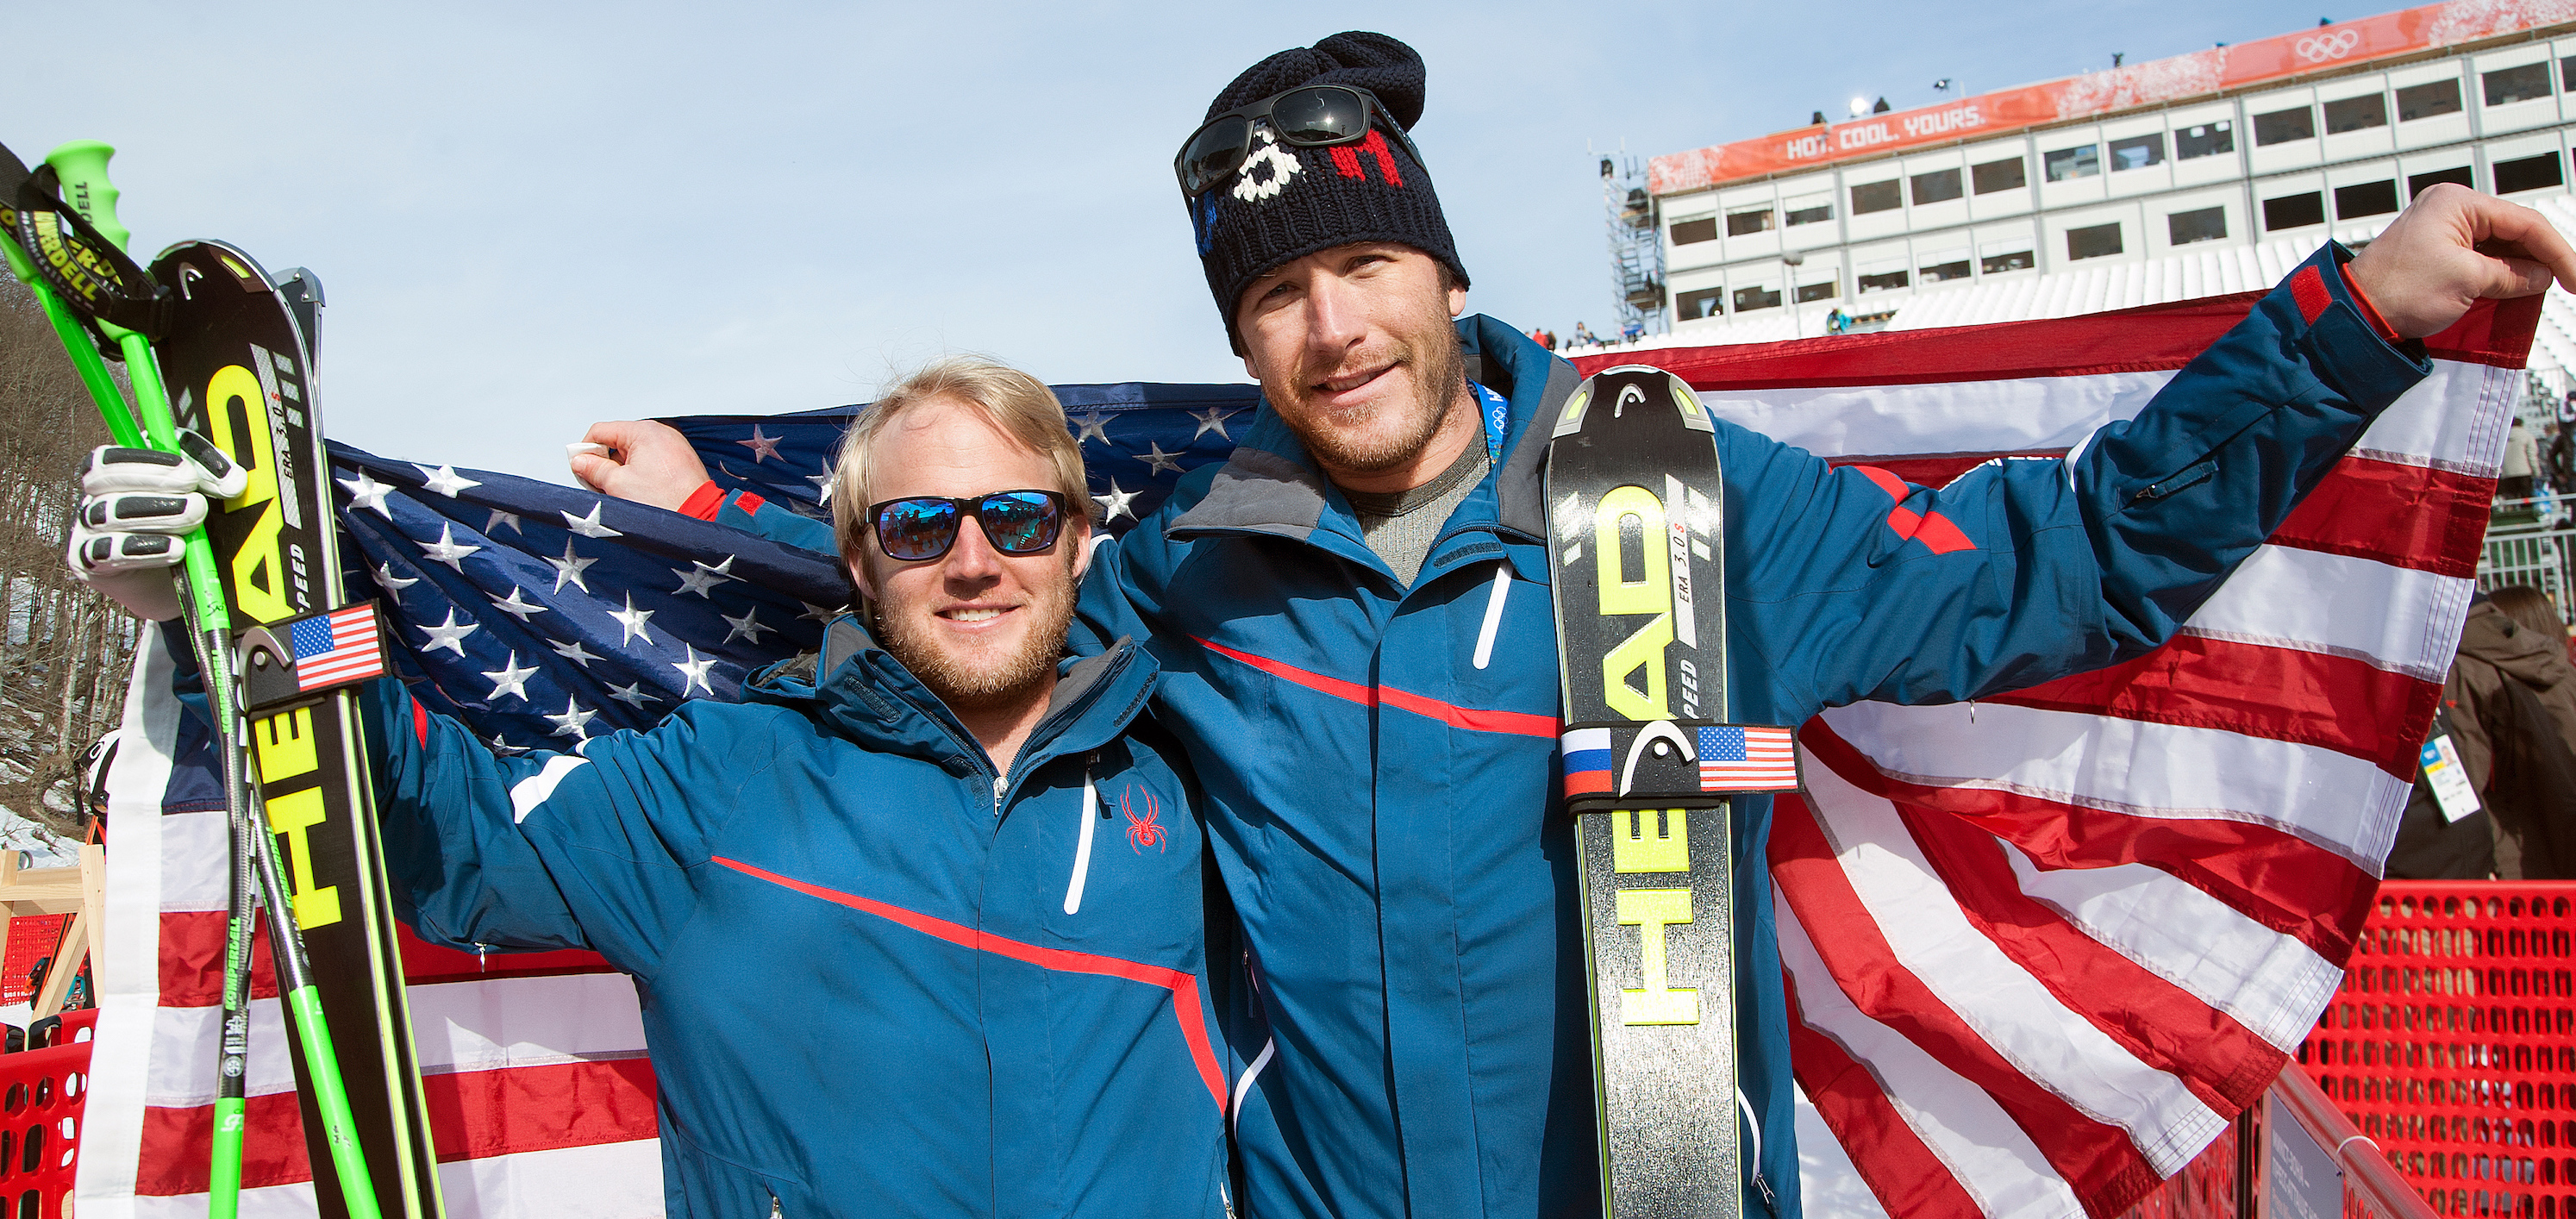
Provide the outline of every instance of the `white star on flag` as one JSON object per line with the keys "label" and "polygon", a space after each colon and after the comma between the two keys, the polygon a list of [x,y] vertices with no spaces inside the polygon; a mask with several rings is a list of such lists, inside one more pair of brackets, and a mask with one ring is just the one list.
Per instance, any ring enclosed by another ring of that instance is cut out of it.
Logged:
{"label": "white star on flag", "polygon": [[551,734],[557,736],[571,736],[577,741],[586,740],[588,736],[586,725],[597,713],[580,707],[576,699],[568,698],[566,712],[561,714],[543,713],[543,717],[556,725]]}
{"label": "white star on flag", "polygon": [[766,436],[759,425],[755,424],[751,438],[734,442],[753,450],[756,464],[766,459],[779,458],[778,445],[783,438]]}
{"label": "white star on flag", "polygon": [[759,636],[763,633],[774,633],[777,629],[758,622],[756,607],[747,608],[745,615],[738,619],[731,616],[719,614],[731,627],[723,643],[730,644],[738,637],[748,638],[753,646],[759,646]]}
{"label": "white star on flag", "polygon": [[433,560],[445,563],[461,575],[462,571],[461,559],[478,551],[481,547],[455,543],[452,538],[452,523],[443,523],[441,537],[437,543],[422,543],[423,553]]}
{"label": "white star on flag", "polygon": [[607,687],[608,696],[614,700],[627,703],[639,709],[644,708],[652,697],[640,691],[641,680],[622,686],[611,685]]}
{"label": "white star on flag", "polygon": [[1199,422],[1192,440],[1212,430],[1230,442],[1231,437],[1223,421],[1238,411],[1229,408],[1211,407],[1204,411],[1189,412]]}
{"label": "white star on flag", "polygon": [[389,562],[381,562],[376,570],[376,581],[391,594],[398,595],[401,590],[419,582],[419,578],[398,577],[392,573]]}
{"label": "white star on flag", "polygon": [[514,584],[507,598],[489,599],[495,607],[511,614],[521,622],[526,622],[532,614],[547,612],[547,607],[535,605],[524,600],[523,590]]}
{"label": "white star on flag", "polygon": [[453,499],[464,489],[482,485],[479,481],[464,478],[456,473],[452,465],[442,465],[435,468],[412,462],[424,475],[426,489]]}
{"label": "white star on flag", "polygon": [[604,526],[600,522],[605,501],[598,501],[586,516],[577,517],[567,511],[558,511],[565,521],[565,527],[580,536],[597,539],[624,536],[620,531]]}
{"label": "white star on flag", "polygon": [[586,669],[593,660],[601,659],[595,654],[589,653],[578,640],[566,642],[549,641],[549,646],[565,659],[573,661]]}
{"label": "white star on flag", "polygon": [[1179,455],[1166,453],[1160,449],[1158,441],[1149,444],[1149,451],[1138,458],[1148,464],[1150,472],[1158,472],[1168,469],[1176,473],[1185,472],[1177,459]]}
{"label": "white star on flag", "polygon": [[351,510],[373,509],[390,521],[390,512],[385,503],[385,495],[399,488],[392,485],[379,483],[374,480],[364,471],[360,469],[355,480],[338,480],[340,485],[348,489],[352,495]]}
{"label": "white star on flag", "polygon": [[1077,440],[1078,445],[1096,437],[1105,446],[1110,443],[1104,427],[1110,416],[1102,412],[1095,411],[1072,417],[1072,422],[1078,425]]}
{"label": "white star on flag", "polygon": [[509,743],[505,737],[497,733],[487,742],[491,751],[500,756],[518,756],[530,752],[529,748]]}
{"label": "white star on flag", "polygon": [[800,620],[810,620],[828,625],[838,617],[841,611],[827,607],[799,601],[805,611],[798,616]]}
{"label": "white star on flag", "polygon": [[1102,506],[1104,513],[1104,522],[1113,521],[1123,514],[1133,520],[1134,514],[1129,503],[1140,492],[1125,492],[1120,489],[1113,478],[1109,480],[1109,492],[1105,495],[1095,495],[1091,497]]}
{"label": "white star on flag", "polygon": [[687,658],[685,662],[670,662],[673,667],[681,672],[687,679],[682,696],[692,689],[704,689],[711,697],[714,692],[706,679],[708,672],[717,661],[714,657],[701,658],[696,655],[693,646],[685,646]]}
{"label": "white star on flag", "polygon": [[654,642],[645,625],[656,611],[638,610],[633,606],[631,591],[625,597],[625,608],[621,611],[609,611],[609,616],[618,621],[624,633],[621,639],[621,647],[641,635],[647,644]]}
{"label": "white star on flag", "polygon": [[479,624],[469,622],[460,624],[456,621],[456,610],[450,606],[443,625],[416,627],[428,636],[428,642],[423,645],[424,652],[441,648],[449,649],[461,658],[466,655],[461,641],[479,628]]}
{"label": "white star on flag", "polygon": [[564,556],[560,559],[547,557],[543,560],[557,567],[557,577],[553,591],[559,592],[567,580],[587,594],[588,590],[583,574],[584,569],[598,561],[594,558],[584,558],[576,556],[572,542],[568,539]]}
{"label": "white star on flag", "polygon": [[483,671],[481,675],[493,681],[494,685],[489,697],[495,700],[507,693],[526,701],[525,681],[527,677],[540,671],[535,667],[519,667],[515,665],[515,649],[507,654],[503,670]]}
{"label": "white star on flag", "polygon": [[712,566],[694,560],[692,570],[670,569],[682,582],[673,595],[695,593],[705,599],[712,599],[709,590],[723,582],[736,579],[728,573],[735,556],[729,555],[719,564]]}
{"label": "white star on flag", "polygon": [[495,509],[490,514],[483,532],[489,537],[498,528],[505,525],[514,532],[524,533],[522,526],[522,518],[516,513]]}

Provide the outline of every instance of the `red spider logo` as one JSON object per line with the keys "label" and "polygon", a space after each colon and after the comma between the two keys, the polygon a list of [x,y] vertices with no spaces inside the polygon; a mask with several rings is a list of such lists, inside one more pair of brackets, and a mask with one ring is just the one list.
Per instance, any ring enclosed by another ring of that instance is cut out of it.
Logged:
{"label": "red spider logo", "polygon": [[1159,808],[1150,789],[1142,793],[1143,816],[1139,817],[1133,805],[1137,792],[1132,787],[1123,791],[1118,805],[1129,824],[1125,834],[1133,850],[1140,855],[1143,846],[1154,845],[1159,851],[1167,849],[1167,829],[1158,823]]}

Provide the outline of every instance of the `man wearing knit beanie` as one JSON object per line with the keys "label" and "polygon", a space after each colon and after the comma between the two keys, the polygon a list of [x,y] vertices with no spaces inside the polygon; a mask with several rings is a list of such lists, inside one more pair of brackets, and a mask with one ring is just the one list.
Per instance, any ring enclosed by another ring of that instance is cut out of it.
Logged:
{"label": "man wearing knit beanie", "polygon": [[[1546,1216],[1601,1213],[1579,888],[1557,750],[1558,676],[1541,475],[1550,428],[1579,377],[1510,324],[1463,314],[1468,278],[1409,130],[1424,111],[1426,69],[1410,47],[1383,34],[1345,33],[1264,59],[1218,93],[1176,160],[1191,231],[1225,330],[1265,398],[1226,464],[1201,468],[1093,568],[1076,634],[1152,636],[1167,672],[1158,697],[1210,792],[1209,836],[1246,935],[1259,1008],[1233,1113],[1250,1214]],[[2530,210],[2445,185],[2427,193],[2358,258],[2329,243],[2128,423],[2105,427],[2065,462],[1989,462],[1938,491],[1905,487],[1897,513],[1881,484],[1720,420],[1730,624],[1729,696],[1737,719],[1791,725],[1855,700],[1949,703],[2130,659],[2159,646],[2280,521],[2381,409],[2429,371],[2416,338],[2446,328],[2479,296],[2519,296],[2576,280],[2576,253]],[[1735,1010],[1745,1131],[1744,1214],[1800,1214],[1788,1027],[1765,850],[1770,800],[1737,801]],[[1906,525],[1940,516],[1969,544],[1929,548]]]}

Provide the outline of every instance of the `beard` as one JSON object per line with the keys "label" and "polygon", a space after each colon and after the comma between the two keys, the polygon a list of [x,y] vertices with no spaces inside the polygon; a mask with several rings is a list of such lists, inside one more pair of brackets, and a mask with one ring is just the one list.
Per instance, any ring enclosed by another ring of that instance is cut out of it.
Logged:
{"label": "beard", "polygon": [[1035,591],[1024,610],[1029,624],[1016,642],[968,649],[943,648],[924,618],[903,601],[878,603],[876,615],[880,645],[951,710],[971,711],[1010,706],[1034,696],[1056,672],[1057,662],[1066,654],[1065,637],[1075,609],[1074,551],[1069,534],[1065,550],[1065,578]]}
{"label": "beard", "polygon": [[[1263,387],[1274,406],[1284,400],[1297,403],[1297,417],[1286,420],[1313,456],[1330,470],[1359,474],[1381,473],[1415,460],[1449,419],[1466,393],[1463,354],[1444,311],[1434,319],[1433,337],[1421,343],[1394,341],[1391,356],[1414,372],[1414,394],[1411,402],[1386,403],[1373,408],[1372,417],[1351,423],[1375,423],[1377,414],[1403,412],[1392,428],[1336,427],[1327,413],[1307,404],[1308,388],[1332,376],[1335,368],[1299,367],[1295,385]],[[1366,366],[1389,358],[1384,353],[1362,351],[1340,363]]]}

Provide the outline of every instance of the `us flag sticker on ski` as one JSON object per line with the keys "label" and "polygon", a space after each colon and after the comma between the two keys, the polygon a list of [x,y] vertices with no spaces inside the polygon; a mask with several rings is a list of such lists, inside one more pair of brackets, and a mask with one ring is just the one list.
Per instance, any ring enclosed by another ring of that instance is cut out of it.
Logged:
{"label": "us flag sticker on ski", "polygon": [[1789,728],[1762,726],[1716,726],[1698,728],[1700,784],[1702,791],[1752,792],[1797,790],[1799,784],[1793,736]]}
{"label": "us flag sticker on ski", "polygon": [[383,675],[385,671],[373,603],[367,602],[295,622],[290,630],[298,692],[323,689]]}

